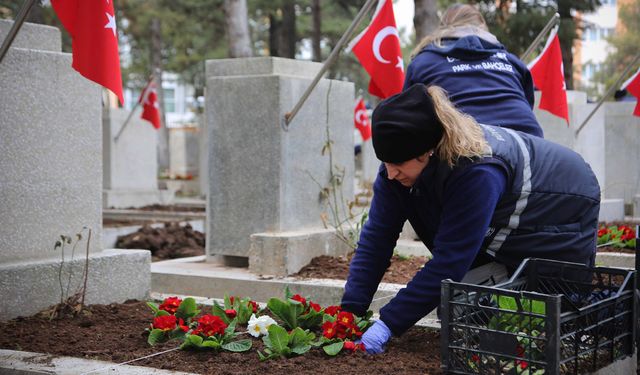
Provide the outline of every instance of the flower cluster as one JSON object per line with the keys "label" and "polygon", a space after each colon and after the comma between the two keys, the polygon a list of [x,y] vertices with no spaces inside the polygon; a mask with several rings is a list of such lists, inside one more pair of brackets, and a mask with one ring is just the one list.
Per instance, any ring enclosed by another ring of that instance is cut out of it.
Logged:
{"label": "flower cluster", "polygon": [[247,330],[249,334],[255,337],[259,337],[261,335],[268,335],[268,328],[273,324],[277,324],[274,319],[266,315],[257,317],[253,313],[247,325]]}
{"label": "flower cluster", "polygon": [[359,339],[363,334],[355,323],[355,318],[353,314],[345,311],[342,311],[338,313],[335,321],[327,321],[322,326],[323,336],[328,339],[336,338],[344,340],[353,339]]}
{"label": "flower cluster", "polygon": [[[252,300],[249,300],[249,305],[251,306],[253,313],[257,313],[258,311],[259,306],[258,303]],[[241,298],[234,296],[230,296],[229,299],[232,306],[237,297],[239,299]],[[227,309],[226,311],[228,311]],[[227,314],[229,314],[228,312]]]}
{"label": "flower cluster", "polygon": [[198,324],[197,328],[191,333],[194,335],[199,335],[204,337],[208,337],[218,335],[223,335],[227,326],[219,317],[209,314],[205,314],[197,320]]}
{"label": "flower cluster", "polygon": [[177,319],[175,315],[164,315],[160,316],[154,317],[151,329],[159,329],[165,331],[169,331],[175,329],[177,325],[185,332],[188,332],[189,327],[185,325],[183,319]]}
{"label": "flower cluster", "polygon": [[176,297],[167,297],[159,307],[159,309],[167,312],[171,314],[175,314],[182,301],[180,298]]}
{"label": "flower cluster", "polygon": [[[524,358],[525,354],[525,350],[521,345],[517,345],[516,350],[517,357],[522,358]],[[528,362],[524,360],[516,360],[515,362],[517,366],[519,366],[521,370],[525,370],[528,366]]]}
{"label": "flower cluster", "polygon": [[598,238],[597,245],[609,245],[622,248],[635,248],[635,243],[636,233],[631,227],[624,225],[615,225],[607,227],[605,226],[600,226],[597,233]]}
{"label": "flower cluster", "polygon": [[332,305],[333,306],[329,306],[324,309],[324,313],[331,316],[335,317],[341,310],[341,308],[340,306]]}
{"label": "flower cluster", "polygon": [[364,352],[365,351],[365,347],[363,343],[356,343],[352,341],[345,341],[344,344],[343,349],[346,350],[353,352],[360,351]]}
{"label": "flower cluster", "polygon": [[308,312],[312,309],[317,312],[321,311],[321,307],[320,305],[309,300],[308,302],[304,297],[303,297],[298,294],[292,296],[291,299],[300,302],[305,308],[305,310],[303,314]]}

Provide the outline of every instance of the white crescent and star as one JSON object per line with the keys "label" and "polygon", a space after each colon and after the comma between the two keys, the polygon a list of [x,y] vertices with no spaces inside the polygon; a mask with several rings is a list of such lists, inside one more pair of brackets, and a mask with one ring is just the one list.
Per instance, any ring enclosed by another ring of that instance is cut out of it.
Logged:
{"label": "white crescent and star", "polygon": [[[381,54],[380,50],[382,43],[386,37],[391,36],[395,36],[399,40],[399,36],[397,28],[393,26],[386,26],[378,32],[374,38],[372,47],[374,56],[380,63],[388,64],[392,62],[383,58]],[[397,56],[397,63],[395,66],[403,71],[404,69],[402,56]]]}
{"label": "white crescent and star", "polygon": [[112,29],[112,31],[115,38],[116,36],[116,23],[115,16],[112,15],[107,12],[105,12],[106,15],[108,19],[108,23],[103,27],[106,29]]}
{"label": "white crescent and star", "polygon": [[366,111],[361,109],[362,110],[358,110],[355,114],[355,121],[366,126],[367,125],[367,121],[363,121],[362,116],[366,115]]}

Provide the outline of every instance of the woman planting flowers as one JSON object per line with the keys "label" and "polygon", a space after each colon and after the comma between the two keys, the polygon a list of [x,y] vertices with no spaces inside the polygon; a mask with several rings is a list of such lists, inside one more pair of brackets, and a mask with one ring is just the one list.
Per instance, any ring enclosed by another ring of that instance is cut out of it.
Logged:
{"label": "woman planting flowers", "polygon": [[378,284],[389,265],[395,244],[404,223],[407,219],[434,256],[380,312],[380,319],[362,335],[362,342],[369,353],[380,353],[392,335],[400,335],[440,304],[440,282],[445,279],[461,281],[472,268],[476,277],[464,281],[479,283],[488,279],[499,279],[514,271],[524,258],[533,257],[561,260],[593,265],[600,198],[599,185],[589,165],[575,152],[538,137],[509,129],[478,124],[474,119],[457,111],[440,87],[415,84],[399,94],[386,99],[377,106],[372,117],[373,144],[377,157],[384,162],[374,184],[374,194],[368,220],[364,227],[352,262],[341,305],[343,310],[362,315],[370,305]]}

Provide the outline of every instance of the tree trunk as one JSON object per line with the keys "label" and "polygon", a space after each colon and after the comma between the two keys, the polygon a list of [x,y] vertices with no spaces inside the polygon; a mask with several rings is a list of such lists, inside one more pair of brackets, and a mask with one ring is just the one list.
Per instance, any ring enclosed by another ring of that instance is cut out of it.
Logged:
{"label": "tree trunk", "polygon": [[280,47],[279,49],[280,41],[281,23],[277,17],[274,13],[269,13],[269,46],[270,56],[280,56]]}
{"label": "tree trunk", "polygon": [[437,13],[437,0],[414,0],[415,9],[413,23],[414,21],[415,35],[416,33],[415,40],[417,44],[421,39],[429,34],[437,28],[439,24],[439,19]]}
{"label": "tree trunk", "polygon": [[295,0],[285,0],[282,9],[282,28],[280,34],[281,38],[280,49],[280,56],[295,59],[296,45],[296,25],[295,4]]}
{"label": "tree trunk", "polygon": [[26,18],[26,22],[42,24],[46,24],[45,23],[42,6],[40,2],[36,2],[32,7]]}
{"label": "tree trunk", "polygon": [[561,22],[560,29],[573,30],[572,32],[563,33],[560,37],[560,42],[562,54],[564,76],[567,90],[573,90],[573,53],[572,51],[574,42],[575,28],[575,23],[572,17],[564,18],[561,17]]}
{"label": "tree trunk", "polygon": [[252,57],[252,52],[248,21],[248,13],[246,0],[224,0],[224,6],[227,40],[228,38],[229,57],[233,58],[240,57]]}
{"label": "tree trunk", "polygon": [[158,167],[160,172],[166,171],[170,168],[169,155],[169,133],[166,124],[166,120],[164,100],[164,94],[162,86],[162,48],[161,25],[159,17],[151,19],[151,44],[150,59],[154,76],[161,113],[162,126],[159,130],[159,135],[158,139],[157,152]]}
{"label": "tree trunk", "polygon": [[312,27],[312,60],[318,62],[322,61],[321,48],[321,13],[320,0],[312,0],[312,20],[313,18]]}

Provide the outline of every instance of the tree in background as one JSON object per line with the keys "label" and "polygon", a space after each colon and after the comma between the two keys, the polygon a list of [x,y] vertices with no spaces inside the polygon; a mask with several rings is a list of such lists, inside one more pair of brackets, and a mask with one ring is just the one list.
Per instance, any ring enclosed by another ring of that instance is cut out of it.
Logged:
{"label": "tree in background", "polygon": [[[600,5],[600,0],[497,0],[479,0],[483,5],[483,10],[491,31],[495,34],[510,52],[519,55],[528,47],[536,36],[555,12],[559,13],[561,21],[559,35],[562,52],[565,78],[567,89],[573,89],[573,54],[572,49],[580,27],[574,18],[575,12],[592,12]],[[540,45],[538,51],[544,46]],[[469,1],[470,4],[477,1]]]}
{"label": "tree in background", "polygon": [[438,9],[438,5],[436,0],[414,0],[414,16],[413,20],[415,32],[415,38],[416,44],[425,36],[429,34],[437,28],[439,24]]}
{"label": "tree in background", "polygon": [[[604,93],[597,91],[597,84],[609,88],[640,51],[640,1],[630,1],[626,3],[620,2],[618,11],[619,25],[614,35],[607,40],[611,45],[613,50],[607,57],[602,66],[601,70],[595,73],[594,78],[596,85],[585,88],[590,96],[598,97]],[[631,70],[626,79],[637,71],[638,67],[634,66]]]}
{"label": "tree in background", "polygon": [[253,56],[252,48],[249,30],[247,5],[246,0],[224,0],[224,5],[227,39],[229,51],[229,57],[249,57]]}

